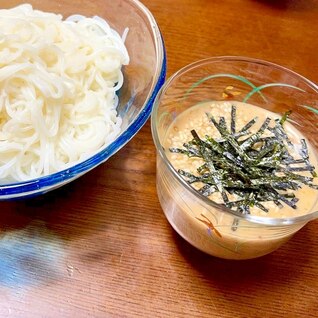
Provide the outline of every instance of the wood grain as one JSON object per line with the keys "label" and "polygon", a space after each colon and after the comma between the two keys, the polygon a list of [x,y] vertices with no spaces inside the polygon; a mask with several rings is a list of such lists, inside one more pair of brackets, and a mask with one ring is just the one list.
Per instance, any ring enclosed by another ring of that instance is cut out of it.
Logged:
{"label": "wood grain", "polygon": [[[317,317],[318,307],[318,221],[311,222],[280,249],[269,255],[255,260],[236,262],[221,260],[201,253],[188,244],[174,232],[164,217],[157,198],[155,184],[155,151],[148,121],[135,138],[112,158],[80,179],[60,189],[33,200],[13,202],[0,202],[1,239],[0,244],[0,317],[229,317]],[[221,55],[239,55],[265,59],[288,67],[318,83],[318,3],[314,0],[283,1],[247,0],[143,0],[144,4],[152,11],[161,29],[166,44],[168,61],[168,76],[188,63],[202,58]]]}

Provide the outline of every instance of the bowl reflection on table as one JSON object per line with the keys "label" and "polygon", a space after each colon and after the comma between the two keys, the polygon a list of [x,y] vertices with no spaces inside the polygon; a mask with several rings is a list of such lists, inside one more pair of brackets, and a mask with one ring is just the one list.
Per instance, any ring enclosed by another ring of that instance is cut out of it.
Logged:
{"label": "bowl reflection on table", "polygon": [[152,132],[157,151],[157,190],[160,202],[167,219],[175,230],[190,243],[199,249],[207,253],[218,257],[230,259],[246,259],[258,257],[270,253],[279,247],[308,222],[318,216],[318,207],[317,200],[313,198],[314,205],[309,212],[303,215],[294,215],[290,217],[269,217],[250,214],[244,214],[228,209],[200,194],[177,173],[167,156],[169,150],[165,144],[168,129],[174,121],[176,117],[193,106],[206,101],[233,101],[249,103],[277,114],[292,110],[292,114],[289,119],[306,138],[310,143],[316,152],[318,148],[318,138],[316,133],[317,113],[318,87],[303,77],[283,67],[264,61],[240,57],[218,57],[200,61],[187,66],[172,76],[162,88],[156,98],[151,118]]}
{"label": "bowl reflection on table", "polygon": [[[165,51],[163,41],[155,19],[146,7],[137,0],[102,0],[86,1],[34,0],[29,2],[34,9],[61,14],[65,18],[74,14],[78,14],[90,17],[97,15],[104,19],[121,35],[127,27],[129,31],[125,42],[131,62],[123,68],[124,83],[119,92],[119,104],[117,110],[119,115],[123,120],[120,134],[113,142],[93,156],[82,162],[62,171],[30,181],[0,185],[0,200],[28,197],[41,194],[63,185],[77,178],[108,159],[129,141],[139,130],[149,117],[155,96],[164,82],[166,69]],[[11,0],[9,1],[1,1],[1,8],[11,8],[24,2]]]}

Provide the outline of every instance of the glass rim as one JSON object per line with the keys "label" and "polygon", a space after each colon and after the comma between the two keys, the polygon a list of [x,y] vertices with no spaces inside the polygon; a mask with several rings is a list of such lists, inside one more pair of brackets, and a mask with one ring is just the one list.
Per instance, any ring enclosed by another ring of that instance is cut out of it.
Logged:
{"label": "glass rim", "polygon": [[165,151],[160,142],[156,125],[158,109],[160,104],[161,97],[175,80],[176,80],[181,76],[191,70],[203,65],[215,62],[247,62],[253,64],[259,64],[277,69],[286,72],[302,81],[306,84],[318,94],[318,85],[299,74],[283,66],[270,62],[264,60],[240,56],[219,56],[217,57],[210,57],[205,59],[199,60],[185,66],[176,72],[171,76],[169,78],[161,88],[155,99],[151,117],[151,129],[152,135],[156,149],[164,163],[168,168],[177,182],[198,199],[208,205],[234,217],[248,221],[253,223],[262,224],[270,226],[281,226],[302,223],[306,223],[318,217],[318,211],[314,211],[307,214],[291,217],[278,218],[239,213],[213,201],[204,196],[197,191],[188,183],[180,175],[174,168],[166,156]]}

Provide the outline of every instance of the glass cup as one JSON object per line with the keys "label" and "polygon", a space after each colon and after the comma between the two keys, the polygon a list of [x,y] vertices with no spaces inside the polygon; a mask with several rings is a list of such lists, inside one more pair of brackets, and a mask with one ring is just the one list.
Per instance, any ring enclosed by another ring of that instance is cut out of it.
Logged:
{"label": "glass cup", "polygon": [[169,222],[176,231],[192,245],[209,254],[226,259],[247,259],[259,257],[275,250],[288,240],[309,221],[318,217],[318,205],[317,201],[308,213],[292,217],[278,218],[239,213],[209,199],[198,192],[179,175],[172,165],[167,156],[168,149],[163,148],[169,126],[173,123],[176,117],[191,107],[205,101],[231,101],[246,102],[280,115],[287,111],[292,110],[289,120],[305,137],[311,145],[314,152],[318,149],[317,123],[318,107],[318,87],[307,79],[283,67],[264,61],[241,57],[217,57],[199,61],[185,67],[172,76],[161,89],[155,101],[151,119],[152,134],[157,151],[157,190],[160,203]]}

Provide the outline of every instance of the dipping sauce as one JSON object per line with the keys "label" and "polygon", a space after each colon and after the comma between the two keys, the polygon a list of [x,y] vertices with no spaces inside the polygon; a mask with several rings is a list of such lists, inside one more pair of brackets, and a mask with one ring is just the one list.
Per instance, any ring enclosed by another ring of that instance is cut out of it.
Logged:
{"label": "dipping sauce", "polygon": [[[276,249],[282,244],[289,239],[292,234],[302,227],[305,223],[290,224],[286,226],[277,227],[249,222],[245,220],[220,210],[217,206],[214,208],[206,204],[187,189],[176,182],[160,159],[159,162],[157,184],[159,198],[168,219],[177,232],[195,246],[208,253],[222,258],[237,259],[243,259],[252,258],[264,255]],[[211,122],[207,114],[214,117],[218,121],[223,116],[229,128],[231,124],[231,107],[236,106],[236,126],[238,130],[246,125],[252,118],[257,116],[258,120],[250,129],[251,133],[256,133],[267,117],[274,119],[281,118],[278,115],[255,106],[249,104],[230,101],[232,102],[208,102],[193,106],[178,116],[168,129],[163,145],[166,150],[166,154],[171,164],[177,171],[180,169],[196,175],[198,167],[202,166],[203,162],[202,158],[190,157],[184,154],[171,152],[168,148],[182,148],[184,144],[193,139],[191,132],[193,128],[202,140],[206,134],[216,139],[221,137],[218,131]],[[278,205],[272,201],[262,202],[267,211],[252,206],[249,211],[251,215],[274,218],[288,218],[306,214],[310,212],[318,200],[318,190],[304,185],[294,192],[298,200],[296,209],[284,204]],[[284,129],[293,145],[296,156],[301,146],[301,139],[306,139],[290,122],[284,122]],[[311,145],[306,141],[311,165],[317,166],[317,157]],[[215,203],[223,203],[220,192],[214,192],[207,197]],[[197,190],[203,186],[199,183],[191,185]],[[299,173],[305,175],[310,175],[308,171]],[[269,129],[264,136],[271,136]]]}

